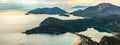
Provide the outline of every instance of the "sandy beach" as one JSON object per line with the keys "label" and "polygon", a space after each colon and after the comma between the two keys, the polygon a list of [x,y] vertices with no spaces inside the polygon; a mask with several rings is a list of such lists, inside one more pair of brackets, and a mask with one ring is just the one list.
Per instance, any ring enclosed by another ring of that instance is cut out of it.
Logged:
{"label": "sandy beach", "polygon": [[72,44],[75,45],[79,45],[80,43],[81,41],[82,43],[82,39],[78,36],[76,34],[77,39],[75,43]]}

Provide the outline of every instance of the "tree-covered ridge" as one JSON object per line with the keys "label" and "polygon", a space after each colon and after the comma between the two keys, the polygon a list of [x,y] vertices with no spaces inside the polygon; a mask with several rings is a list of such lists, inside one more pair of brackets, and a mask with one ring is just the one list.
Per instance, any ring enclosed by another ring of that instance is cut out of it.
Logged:
{"label": "tree-covered ridge", "polygon": [[46,19],[42,22],[41,23],[39,27],[34,28],[30,30],[28,30],[24,33],[29,34],[36,34],[43,33],[56,34],[60,34],[68,32],[79,32],[87,30],[87,28],[92,28],[92,27],[96,29],[101,32],[115,32],[120,33],[120,22],[119,18],[120,20],[120,15],[110,15],[112,16],[108,16],[103,18],[99,18],[85,19],[71,20],[61,20],[56,18],[50,17]]}

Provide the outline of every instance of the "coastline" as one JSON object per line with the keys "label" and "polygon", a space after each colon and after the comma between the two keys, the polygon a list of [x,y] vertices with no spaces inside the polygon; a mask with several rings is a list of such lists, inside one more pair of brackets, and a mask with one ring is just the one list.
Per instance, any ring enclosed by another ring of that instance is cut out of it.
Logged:
{"label": "coastline", "polygon": [[76,41],[71,45],[79,45],[82,41],[81,37],[76,34],[68,32],[69,33],[75,36],[76,37]]}
{"label": "coastline", "polygon": [[78,36],[76,34],[77,39],[76,40],[73,44],[74,45],[79,45],[82,41],[82,39]]}

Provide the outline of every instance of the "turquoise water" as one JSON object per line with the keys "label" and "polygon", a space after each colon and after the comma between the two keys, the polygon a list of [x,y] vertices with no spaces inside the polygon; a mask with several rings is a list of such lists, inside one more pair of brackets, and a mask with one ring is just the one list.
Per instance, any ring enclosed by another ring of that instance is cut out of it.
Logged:
{"label": "turquoise water", "polygon": [[97,27],[93,27],[100,32],[106,32],[111,33],[111,32],[103,28]]}

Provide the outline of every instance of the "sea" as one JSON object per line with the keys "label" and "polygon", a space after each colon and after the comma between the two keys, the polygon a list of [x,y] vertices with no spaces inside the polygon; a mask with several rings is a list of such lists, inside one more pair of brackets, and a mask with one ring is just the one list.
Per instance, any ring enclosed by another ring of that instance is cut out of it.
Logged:
{"label": "sea", "polygon": [[[86,19],[83,17],[79,17],[71,15],[69,16],[71,17],[67,17],[55,15],[41,14],[35,14],[25,15],[26,12],[22,11],[10,10],[6,10],[8,11],[0,11],[0,45],[73,45],[74,43],[75,41],[76,43],[77,38],[78,37],[72,34],[68,33],[67,33],[59,35],[43,34],[29,34],[31,35],[24,34],[21,32],[25,32],[25,31],[39,26],[39,24],[47,18],[49,17],[53,17],[63,20],[69,20],[82,19]],[[89,33],[90,34],[85,36],[89,36],[91,34],[91,38],[92,37],[95,37],[95,39],[92,39],[99,42],[101,36],[102,37],[103,35],[107,35],[111,36],[113,35],[108,33],[106,34],[107,33],[103,34],[103,33],[101,34],[100,32],[96,32],[94,35],[95,36],[92,36],[92,35],[93,34]],[[80,34],[88,34],[87,31],[83,31],[84,32],[80,32]],[[88,30],[90,29],[92,30],[94,29],[89,28]],[[89,32],[91,31],[88,31]]]}

